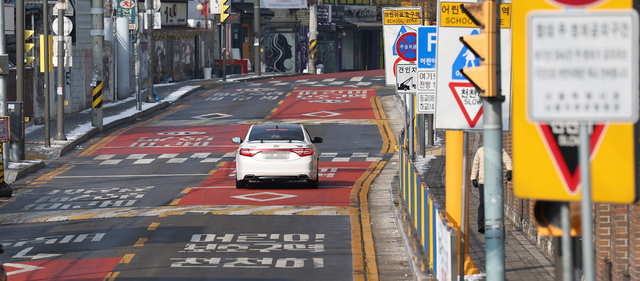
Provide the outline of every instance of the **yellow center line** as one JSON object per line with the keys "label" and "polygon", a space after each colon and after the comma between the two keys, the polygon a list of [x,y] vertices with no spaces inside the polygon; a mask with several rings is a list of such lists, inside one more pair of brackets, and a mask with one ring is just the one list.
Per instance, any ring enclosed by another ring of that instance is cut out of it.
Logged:
{"label": "yellow center line", "polygon": [[[109,213],[114,211],[112,210],[105,210],[99,211],[101,210],[95,210],[97,211],[93,212],[77,215],[69,218],[69,220],[80,220],[94,218],[92,217],[105,213]],[[134,208],[126,208],[128,209],[123,209],[126,210],[130,210]]]}
{"label": "yellow center line", "polygon": [[360,206],[361,210],[360,212],[362,228],[362,237],[365,255],[365,259],[367,266],[367,280],[379,280],[373,237],[370,218],[368,202],[368,194],[372,181],[375,179],[387,162],[385,161],[381,161],[370,175],[365,181],[362,188],[360,196],[361,201]]}
{"label": "yellow center line", "polygon": [[190,188],[186,188],[180,193],[185,194],[192,190],[194,188],[188,187]]}
{"label": "yellow center line", "polygon": [[352,236],[352,252],[353,274],[353,281],[365,281],[365,272],[363,259],[362,238],[361,233],[360,222],[357,209],[353,209],[350,213],[351,228]]}
{"label": "yellow center line", "polygon": [[278,102],[277,106],[273,109],[272,110],[265,118],[265,120],[270,119],[273,114],[278,110],[281,105],[293,92],[290,92],[285,95],[284,99],[279,102]]}
{"label": "yellow center line", "polygon": [[350,193],[350,206],[353,207],[358,207],[358,195],[362,186],[362,184],[369,176],[373,171],[376,164],[374,161],[369,167],[354,184],[352,189]]}
{"label": "yellow center line", "polygon": [[153,231],[158,229],[156,228],[161,224],[157,222],[155,222],[151,224],[148,228],[149,231]]}
{"label": "yellow center line", "polygon": [[65,165],[61,167],[56,169],[55,170],[44,175],[35,180],[39,182],[39,184],[45,184],[46,182],[47,181],[52,179],[70,169],[76,165]]}
{"label": "yellow center line", "polygon": [[134,247],[137,247],[144,246],[144,243],[149,239],[147,238],[139,238],[139,239],[134,245]]}
{"label": "yellow center line", "polygon": [[133,258],[136,255],[134,254],[126,254],[121,260],[119,263],[121,264],[125,264],[130,263],[130,262]]}
{"label": "yellow center line", "polygon": [[173,199],[171,203],[168,205],[175,206],[178,204],[181,199],[182,198],[176,198],[178,199]]}
{"label": "yellow center line", "polygon": [[115,280],[115,279],[119,274],[121,272],[115,271],[117,272],[111,272],[107,274],[107,276],[102,280],[107,281],[111,281]]}

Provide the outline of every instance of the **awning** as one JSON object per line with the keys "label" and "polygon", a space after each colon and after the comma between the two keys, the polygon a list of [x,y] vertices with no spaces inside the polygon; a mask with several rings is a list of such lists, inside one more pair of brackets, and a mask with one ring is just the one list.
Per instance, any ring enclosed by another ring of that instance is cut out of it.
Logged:
{"label": "awning", "polygon": [[382,27],[382,22],[370,22],[352,21],[347,21],[348,24],[351,24],[356,26],[359,28],[376,28],[381,29]]}

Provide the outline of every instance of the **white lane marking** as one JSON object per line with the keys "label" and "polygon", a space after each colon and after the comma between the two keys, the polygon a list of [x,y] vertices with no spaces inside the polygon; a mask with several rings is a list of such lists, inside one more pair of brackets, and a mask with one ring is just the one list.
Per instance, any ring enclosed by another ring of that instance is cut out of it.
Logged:
{"label": "white lane marking", "polygon": [[110,159],[115,156],[115,154],[112,154],[108,155],[100,155],[95,157],[94,160],[106,160]]}
{"label": "white lane marking", "polygon": [[349,162],[350,158],[351,157],[337,157],[333,158],[332,162]]}
{"label": "white lane marking", "polygon": [[178,156],[180,154],[175,153],[177,154],[163,154],[158,157],[159,159],[168,158],[174,158]]}
{"label": "white lane marking", "polygon": [[212,153],[195,153],[189,158],[206,158]]}
{"label": "white lane marking", "polygon": [[350,81],[354,82],[358,82],[362,80],[364,77],[352,77]]}
{"label": "white lane marking", "polygon": [[121,159],[118,159],[114,160],[106,160],[100,163],[99,165],[113,165],[118,164],[123,160]]}
{"label": "white lane marking", "polygon": [[129,155],[126,159],[140,159],[144,158],[147,154],[133,154]]}
{"label": "white lane marking", "polygon": [[155,160],[156,159],[140,159],[136,160],[133,164],[149,164]]}

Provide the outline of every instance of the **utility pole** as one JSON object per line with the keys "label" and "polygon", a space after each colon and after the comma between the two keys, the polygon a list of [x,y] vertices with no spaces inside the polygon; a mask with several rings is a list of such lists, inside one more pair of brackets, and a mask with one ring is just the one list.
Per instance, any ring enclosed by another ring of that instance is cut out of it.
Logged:
{"label": "utility pole", "polygon": [[[25,72],[25,29],[24,25],[25,19],[25,0],[17,0],[15,12],[16,18],[16,32],[15,30],[16,39],[16,102],[24,102]],[[24,145],[25,146],[23,135],[24,137],[24,126],[20,124],[19,140],[10,142],[11,150],[9,148],[10,160],[17,161],[25,159]],[[19,120],[14,120],[14,122],[24,122],[21,109],[18,113],[20,117]]]}
{"label": "utility pole", "polygon": [[254,72],[256,76],[261,76],[260,47],[260,0],[254,0],[254,42],[253,47],[254,45]]}
{"label": "utility pole", "polygon": [[24,0],[16,0],[15,5],[15,9],[16,21],[15,25],[16,29],[15,31],[16,39],[16,71],[17,75],[16,88],[16,101],[20,102],[24,100],[24,79],[25,81],[24,72],[25,68],[24,55],[25,40],[24,35],[25,29],[24,25],[25,19],[25,6]]}
{"label": "utility pole", "polygon": [[505,281],[505,239],[503,186],[502,137],[502,103],[505,99],[501,92],[500,8],[501,0],[486,0],[482,2],[461,4],[461,10],[470,17],[472,21],[482,28],[480,34],[460,37],[461,42],[481,60],[481,66],[460,69],[460,72],[473,84],[480,94],[483,110],[484,177],[485,181],[484,189],[485,215],[486,258],[487,280],[498,281]]}
{"label": "utility pole", "polygon": [[314,4],[310,7],[309,20],[309,51],[308,74],[316,74],[316,63],[317,41],[317,8],[318,10],[317,0],[314,0]]}
{"label": "utility pole", "polygon": [[[136,89],[136,109],[140,111],[142,110],[142,97],[141,92],[142,88],[141,79],[141,40],[143,25],[139,24],[135,32],[136,39],[136,43],[134,48],[135,50],[135,67]],[[141,23],[144,16],[137,16],[137,18]]]}
{"label": "utility pole", "polygon": [[[43,52],[45,57],[44,62],[44,85],[45,107],[45,147],[50,148],[50,113],[50,91],[49,58],[50,60],[49,51],[49,24],[48,20],[49,18],[48,1],[43,1],[43,43]],[[2,117],[6,114],[0,114]],[[1,37],[4,39],[4,36]]]}
{"label": "utility pole", "polygon": [[154,16],[155,8],[153,2],[155,0],[146,0],[145,2],[147,17],[148,24],[147,28],[148,54],[148,74],[147,103],[155,103],[153,77],[153,70],[155,66],[153,62],[153,55],[155,51],[155,44],[153,36],[154,22]]}
{"label": "utility pole", "polygon": [[64,88],[64,80],[65,74],[64,59],[65,55],[64,48],[64,39],[65,35],[64,28],[64,23],[65,1],[59,1],[55,4],[58,10],[58,65],[57,73],[58,77],[57,95],[58,95],[57,118],[57,133],[54,139],[59,140],[66,141],[67,139],[64,132],[64,100],[65,100],[63,88]]}
{"label": "utility pole", "polygon": [[226,62],[227,58],[226,51],[226,34],[227,36],[226,27],[226,23],[224,22],[222,22],[222,49],[221,47],[222,53],[222,75],[223,81],[226,81]]}
{"label": "utility pole", "polygon": [[[8,116],[7,107],[7,75],[0,75],[0,116]],[[6,50],[5,23],[5,18],[4,7],[3,3],[0,7],[0,56],[8,56]],[[3,162],[9,160],[9,155],[8,150],[9,144],[5,142],[0,144],[0,148],[2,149],[2,153],[0,153]],[[8,59],[7,57],[7,63]],[[7,66],[8,67],[8,62]]]}
{"label": "utility pole", "polygon": [[103,125],[103,65],[102,61],[103,55],[103,43],[104,29],[103,25],[104,19],[103,0],[92,0],[92,7],[91,11],[92,17],[92,32],[91,30],[93,51],[92,53],[93,65],[92,75],[93,77],[93,87],[92,118],[92,122],[94,126],[98,128],[98,131],[103,131]]}

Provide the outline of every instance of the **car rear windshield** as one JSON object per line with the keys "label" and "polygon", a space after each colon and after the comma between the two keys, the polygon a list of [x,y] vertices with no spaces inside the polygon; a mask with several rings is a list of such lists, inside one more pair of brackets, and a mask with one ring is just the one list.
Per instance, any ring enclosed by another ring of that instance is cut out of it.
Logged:
{"label": "car rear windshield", "polygon": [[262,140],[295,140],[304,141],[304,134],[300,126],[294,126],[257,126],[252,129],[249,137],[249,141]]}

